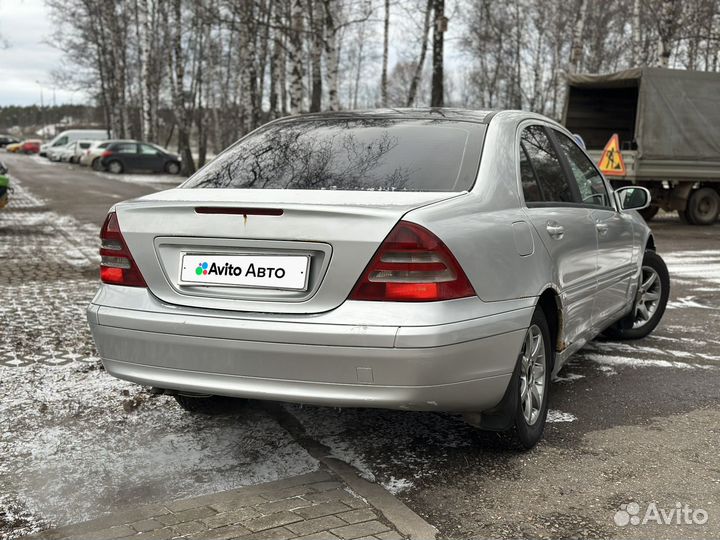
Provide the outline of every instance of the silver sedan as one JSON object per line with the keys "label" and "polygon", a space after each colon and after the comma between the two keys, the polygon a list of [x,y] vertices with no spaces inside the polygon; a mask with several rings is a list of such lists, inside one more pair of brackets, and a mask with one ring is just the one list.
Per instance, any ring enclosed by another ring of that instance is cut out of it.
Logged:
{"label": "silver sedan", "polygon": [[531,447],[541,438],[546,418],[551,379],[576,350],[602,332],[618,338],[640,338],[652,331],[661,319],[669,293],[669,273],[656,251],[651,231],[636,211],[649,205],[649,192],[637,186],[613,190],[568,131],[545,117],[517,111],[490,112],[435,109],[320,114],[280,119],[247,135],[177,188],[115,205],[102,228],[101,287],[88,309],[88,320],[105,367],[111,375],[164,390],[190,411],[212,413],[237,397],[342,406],[462,412],[470,423],[484,429],[511,432],[523,447]]}

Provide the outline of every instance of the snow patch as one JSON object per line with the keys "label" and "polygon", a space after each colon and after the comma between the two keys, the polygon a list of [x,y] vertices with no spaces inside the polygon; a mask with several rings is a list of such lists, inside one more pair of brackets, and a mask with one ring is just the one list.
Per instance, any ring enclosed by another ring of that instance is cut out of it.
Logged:
{"label": "snow patch", "polygon": [[547,423],[556,423],[573,422],[577,420],[577,417],[573,414],[556,410],[548,410],[547,417]]}
{"label": "snow patch", "polygon": [[569,382],[580,379],[585,378],[585,375],[578,374],[574,373],[568,373],[561,377],[562,376],[556,376],[554,380],[554,382]]}
{"label": "snow patch", "polygon": [[640,367],[656,367],[686,369],[714,369],[714,366],[710,366],[698,364],[664,360],[650,359],[644,359],[624,357],[589,353],[584,355],[588,359],[596,363],[608,366],[626,366],[635,368]]}
{"label": "snow patch", "polygon": [[414,487],[414,483],[406,479],[402,478],[396,478],[392,475],[390,479],[382,483],[382,486],[388,491],[394,495],[410,489]]}
{"label": "snow patch", "polygon": [[696,296],[688,296],[686,297],[681,297],[667,303],[667,308],[671,309],[684,308],[694,308],[710,310],[717,310],[718,308],[713,306],[709,306],[702,304],[695,300]]}

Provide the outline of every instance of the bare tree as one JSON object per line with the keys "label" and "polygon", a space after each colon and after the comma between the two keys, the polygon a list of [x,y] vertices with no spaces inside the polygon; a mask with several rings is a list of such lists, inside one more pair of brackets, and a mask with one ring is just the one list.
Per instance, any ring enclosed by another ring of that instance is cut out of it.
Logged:
{"label": "bare tree", "polygon": [[388,107],[388,67],[389,45],[390,13],[390,0],[384,0],[384,15],[383,38],[382,68],[381,73],[381,81],[380,85],[381,91],[381,103],[383,107]]}
{"label": "bare tree", "polygon": [[302,0],[291,0],[291,24],[288,53],[288,57],[290,62],[291,75],[290,86],[290,110],[291,114],[298,114],[301,110],[303,106],[304,92],[304,87],[303,80],[305,75],[303,58],[304,12],[304,6]]}
{"label": "bare tree", "polygon": [[406,104],[409,108],[415,105],[416,97],[419,84],[422,76],[423,68],[425,63],[428,46],[428,39],[434,0],[427,0],[427,4],[425,10],[423,29],[421,39],[421,44],[420,53],[415,68],[408,94]]}
{"label": "bare tree", "polygon": [[444,103],[444,33],[446,29],[447,23],[444,13],[444,0],[434,0],[434,19],[433,42],[433,59],[432,82],[431,107],[442,107]]}

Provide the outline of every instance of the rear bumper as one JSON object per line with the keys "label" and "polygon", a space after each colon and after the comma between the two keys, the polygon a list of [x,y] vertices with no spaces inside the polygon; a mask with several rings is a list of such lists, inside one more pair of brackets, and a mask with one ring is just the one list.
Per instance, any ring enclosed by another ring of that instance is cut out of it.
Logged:
{"label": "rear bumper", "polygon": [[498,403],[506,391],[533,308],[524,308],[454,323],[420,326],[378,326],[317,323],[310,316],[305,322],[178,314],[173,312],[145,311],[90,304],[88,317],[95,342],[107,371],[114,376],[142,384],[189,392],[337,406],[354,406],[422,410],[475,411],[487,409]]}

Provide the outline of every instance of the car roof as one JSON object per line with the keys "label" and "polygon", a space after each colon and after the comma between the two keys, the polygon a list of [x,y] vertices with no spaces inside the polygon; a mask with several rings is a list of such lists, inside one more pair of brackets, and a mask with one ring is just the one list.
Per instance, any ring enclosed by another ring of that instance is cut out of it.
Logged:
{"label": "car roof", "polygon": [[314,113],[285,117],[281,119],[326,119],[337,118],[354,119],[370,118],[443,119],[487,124],[498,111],[494,110],[474,110],[448,107],[436,108],[391,108]]}

